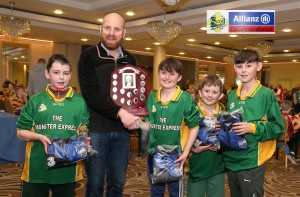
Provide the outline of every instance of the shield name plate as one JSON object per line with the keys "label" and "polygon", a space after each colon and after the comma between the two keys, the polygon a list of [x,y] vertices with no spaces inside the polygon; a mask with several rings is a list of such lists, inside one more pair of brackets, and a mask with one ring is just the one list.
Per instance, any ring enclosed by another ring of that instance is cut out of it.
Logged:
{"label": "shield name plate", "polygon": [[113,102],[125,109],[132,114],[140,116],[144,116],[148,115],[148,110],[144,106],[148,96],[147,74],[142,68],[128,64],[118,68],[112,73],[111,78],[111,82],[110,95]]}

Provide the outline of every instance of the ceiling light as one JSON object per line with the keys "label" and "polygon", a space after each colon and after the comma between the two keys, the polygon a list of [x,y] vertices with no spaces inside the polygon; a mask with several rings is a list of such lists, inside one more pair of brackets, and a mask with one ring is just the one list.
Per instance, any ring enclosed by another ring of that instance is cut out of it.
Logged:
{"label": "ceiling light", "polygon": [[180,0],[161,0],[167,5],[172,6],[180,2]]}
{"label": "ceiling light", "polygon": [[195,42],[197,40],[193,39],[188,39],[189,42]]}
{"label": "ceiling light", "polygon": [[126,15],[129,16],[134,16],[136,14],[134,12],[130,11],[126,12]]}
{"label": "ceiling light", "polygon": [[222,43],[218,42],[213,43],[216,45],[220,45]]}
{"label": "ceiling light", "polygon": [[10,2],[11,10],[11,16],[4,16],[0,17],[0,31],[4,37],[10,40],[13,40],[17,38],[18,37],[30,32],[30,22],[27,20],[13,16],[13,12],[14,2]]}
{"label": "ceiling light", "polygon": [[293,31],[290,29],[283,29],[282,31],[287,33]]}
{"label": "ceiling light", "polygon": [[53,11],[55,12],[54,13],[59,15],[63,14],[63,11],[58,9]]}
{"label": "ceiling light", "polygon": [[186,53],[182,52],[179,52],[180,55],[184,55]]}
{"label": "ceiling light", "polygon": [[87,38],[83,38],[82,37],[81,41],[85,42],[89,40]]}
{"label": "ceiling light", "polygon": [[283,52],[287,53],[288,52],[291,50],[283,50]]}
{"label": "ceiling light", "polygon": [[200,28],[200,29],[204,31],[207,31],[207,27],[205,26]]}
{"label": "ceiling light", "polygon": [[292,61],[292,62],[296,62],[299,61],[295,59],[293,60]]}
{"label": "ceiling light", "polygon": [[152,50],[151,49],[150,47],[148,47],[144,49],[148,50]]}
{"label": "ceiling light", "polygon": [[238,36],[239,35],[232,34],[228,36],[234,38]]}
{"label": "ceiling light", "polygon": [[270,62],[267,60],[262,61],[265,63]]}
{"label": "ceiling light", "polygon": [[161,45],[161,43],[157,42],[155,42],[154,45]]}
{"label": "ceiling light", "polygon": [[165,19],[166,11],[166,5],[164,8],[164,20],[162,21],[152,21],[147,23],[147,31],[155,40],[159,42],[163,45],[167,45],[179,35],[181,31],[181,24],[174,21],[168,21]]}
{"label": "ceiling light", "polygon": [[133,39],[129,37],[126,37],[125,40],[127,41],[131,41]]}
{"label": "ceiling light", "polygon": [[103,18],[99,18],[98,21],[98,22],[102,23],[103,22]]}
{"label": "ceiling light", "polygon": [[213,58],[210,56],[205,57],[208,59],[209,59]]}
{"label": "ceiling light", "polygon": [[30,38],[20,37],[19,40],[30,41],[44,42],[49,43],[53,43],[53,41],[47,40],[36,39]]}

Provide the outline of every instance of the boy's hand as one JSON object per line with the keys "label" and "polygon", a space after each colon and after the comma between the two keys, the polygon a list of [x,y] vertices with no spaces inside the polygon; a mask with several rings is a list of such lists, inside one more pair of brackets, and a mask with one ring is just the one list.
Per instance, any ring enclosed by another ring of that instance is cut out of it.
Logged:
{"label": "boy's hand", "polygon": [[219,132],[221,128],[221,123],[217,121],[215,123],[215,128],[217,132]]}
{"label": "boy's hand", "polygon": [[243,135],[247,133],[252,133],[250,132],[251,124],[252,123],[244,122],[236,122],[238,123],[233,123],[232,131],[236,132],[236,135]]}
{"label": "boy's hand", "polygon": [[212,144],[204,146],[200,146],[202,145],[202,141],[199,141],[196,145],[195,143],[193,147],[192,145],[191,152],[196,153],[200,153],[205,151],[206,150],[210,150],[212,148]]}
{"label": "boy's hand", "polygon": [[43,135],[40,134],[39,137],[39,141],[41,141],[41,142],[44,146],[45,153],[47,154],[48,152],[48,148],[51,143],[51,141],[47,136]]}
{"label": "boy's hand", "polygon": [[176,163],[180,162],[180,169],[178,170],[182,171],[183,170],[183,166],[188,155],[183,152],[178,159],[173,162]]}
{"label": "boy's hand", "polygon": [[210,150],[216,152],[219,150],[218,148],[212,145],[209,149]]}

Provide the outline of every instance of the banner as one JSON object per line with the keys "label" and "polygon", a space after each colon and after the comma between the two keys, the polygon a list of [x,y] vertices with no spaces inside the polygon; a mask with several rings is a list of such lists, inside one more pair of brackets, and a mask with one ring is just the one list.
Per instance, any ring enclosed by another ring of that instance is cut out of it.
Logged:
{"label": "banner", "polygon": [[207,34],[275,34],[275,10],[207,10]]}

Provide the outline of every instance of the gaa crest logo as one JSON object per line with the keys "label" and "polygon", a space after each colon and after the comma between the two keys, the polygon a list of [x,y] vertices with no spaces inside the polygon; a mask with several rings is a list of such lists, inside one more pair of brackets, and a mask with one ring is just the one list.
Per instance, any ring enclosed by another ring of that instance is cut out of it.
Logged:
{"label": "gaa crest logo", "polygon": [[225,27],[228,25],[228,20],[223,17],[220,12],[216,12],[213,16],[211,16],[207,22],[208,26],[209,25],[211,29],[212,30],[216,32],[219,32]]}

